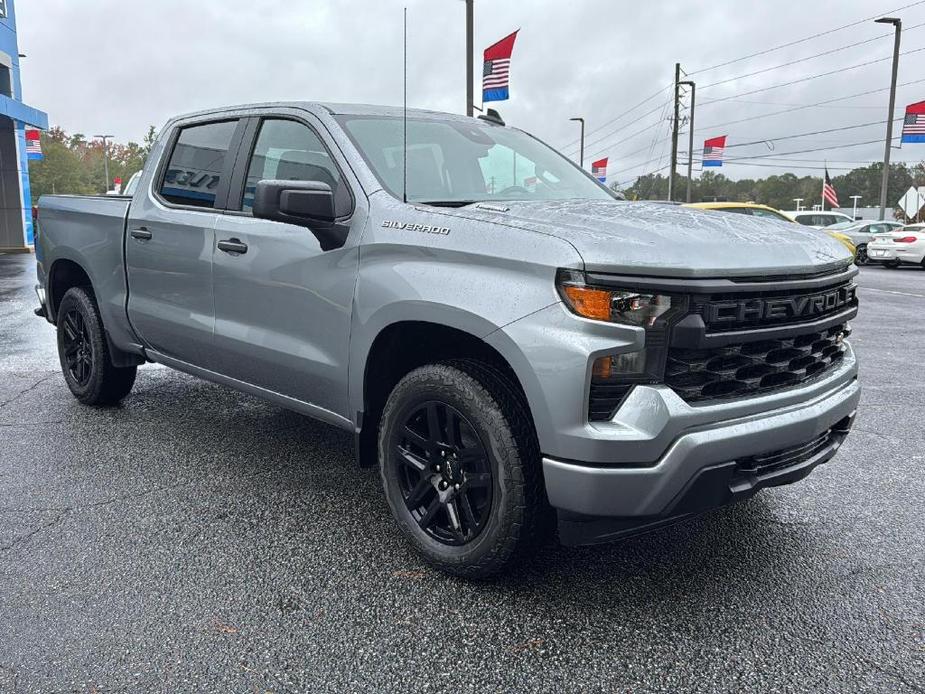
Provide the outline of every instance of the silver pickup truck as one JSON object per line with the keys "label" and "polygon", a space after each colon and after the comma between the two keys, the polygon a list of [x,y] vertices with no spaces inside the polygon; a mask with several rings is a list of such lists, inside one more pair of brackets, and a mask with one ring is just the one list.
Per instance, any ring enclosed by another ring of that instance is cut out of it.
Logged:
{"label": "silver pickup truck", "polygon": [[623,202],[576,165],[525,132],[505,126],[496,113],[477,119],[428,111],[317,103],[276,103],[215,110],[172,119],[161,132],[132,197],[45,196],[39,206],[37,312],[55,325],[64,379],[78,401],[109,406],[129,396],[139,364],[156,362],[270,401],[353,432],[360,466],[379,466],[386,499],[400,530],[428,561],[449,572],[476,578],[505,570],[554,532],[566,544],[598,543],[661,526],[796,480],[833,456],[850,429],[859,399],[856,360],[846,339],[857,307],[853,260],[841,244],[820,234],[743,216],[646,203]]}

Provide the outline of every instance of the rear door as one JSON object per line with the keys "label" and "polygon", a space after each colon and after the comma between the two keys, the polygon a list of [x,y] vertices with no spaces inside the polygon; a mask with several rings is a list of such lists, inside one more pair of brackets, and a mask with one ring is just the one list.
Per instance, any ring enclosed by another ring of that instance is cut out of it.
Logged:
{"label": "rear door", "polygon": [[148,181],[143,181],[130,207],[126,243],[126,259],[129,282],[128,315],[133,326],[147,346],[167,356],[204,368],[213,368],[212,352],[214,317],[212,290],[212,269],[215,226],[227,195],[234,157],[243,134],[245,121],[232,118],[177,126],[171,135],[158,168]]}
{"label": "rear door", "polygon": [[[347,178],[348,168],[333,143],[325,139],[323,126],[306,113],[295,116],[280,114],[251,120],[235,173],[227,211],[217,223],[214,254],[215,352],[219,373],[348,417],[346,383],[350,322],[358,264],[357,240],[365,214],[354,197],[355,182]],[[254,218],[251,213],[255,187],[262,179],[275,179],[325,182],[333,188],[338,222],[351,228],[345,246],[323,252],[315,235],[306,227]]]}

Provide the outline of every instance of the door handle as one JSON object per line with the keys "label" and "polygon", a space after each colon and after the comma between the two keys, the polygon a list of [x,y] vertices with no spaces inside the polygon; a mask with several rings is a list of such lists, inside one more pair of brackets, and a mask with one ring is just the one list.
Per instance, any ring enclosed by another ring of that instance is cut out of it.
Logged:
{"label": "door handle", "polygon": [[132,229],[130,233],[133,238],[140,240],[147,240],[151,239],[153,235],[146,227],[141,227],[136,229]]}
{"label": "door handle", "polygon": [[247,244],[236,238],[232,238],[230,239],[222,240],[218,241],[217,246],[219,250],[228,253],[243,254],[247,252],[248,248]]}

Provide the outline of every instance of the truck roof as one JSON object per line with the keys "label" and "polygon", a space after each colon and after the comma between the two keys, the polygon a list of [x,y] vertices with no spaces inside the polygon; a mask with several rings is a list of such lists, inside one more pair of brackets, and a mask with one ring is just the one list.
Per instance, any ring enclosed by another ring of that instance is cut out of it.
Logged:
{"label": "truck roof", "polygon": [[[403,110],[401,106],[395,106],[304,101],[277,101],[231,105],[182,114],[170,120],[185,119],[253,109],[294,108],[317,113],[323,110],[332,115],[348,115],[402,117]],[[428,116],[454,120],[469,120],[468,116],[418,108],[407,108],[409,116]]]}

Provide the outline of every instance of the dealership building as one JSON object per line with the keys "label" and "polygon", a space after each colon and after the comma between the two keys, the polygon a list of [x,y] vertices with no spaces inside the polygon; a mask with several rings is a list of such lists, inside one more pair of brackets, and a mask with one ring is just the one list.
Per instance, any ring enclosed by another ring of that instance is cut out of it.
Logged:
{"label": "dealership building", "polygon": [[32,208],[25,132],[26,128],[48,129],[48,120],[46,114],[23,103],[20,75],[20,57],[17,38],[14,0],[0,0],[0,250],[26,250],[33,242]]}

